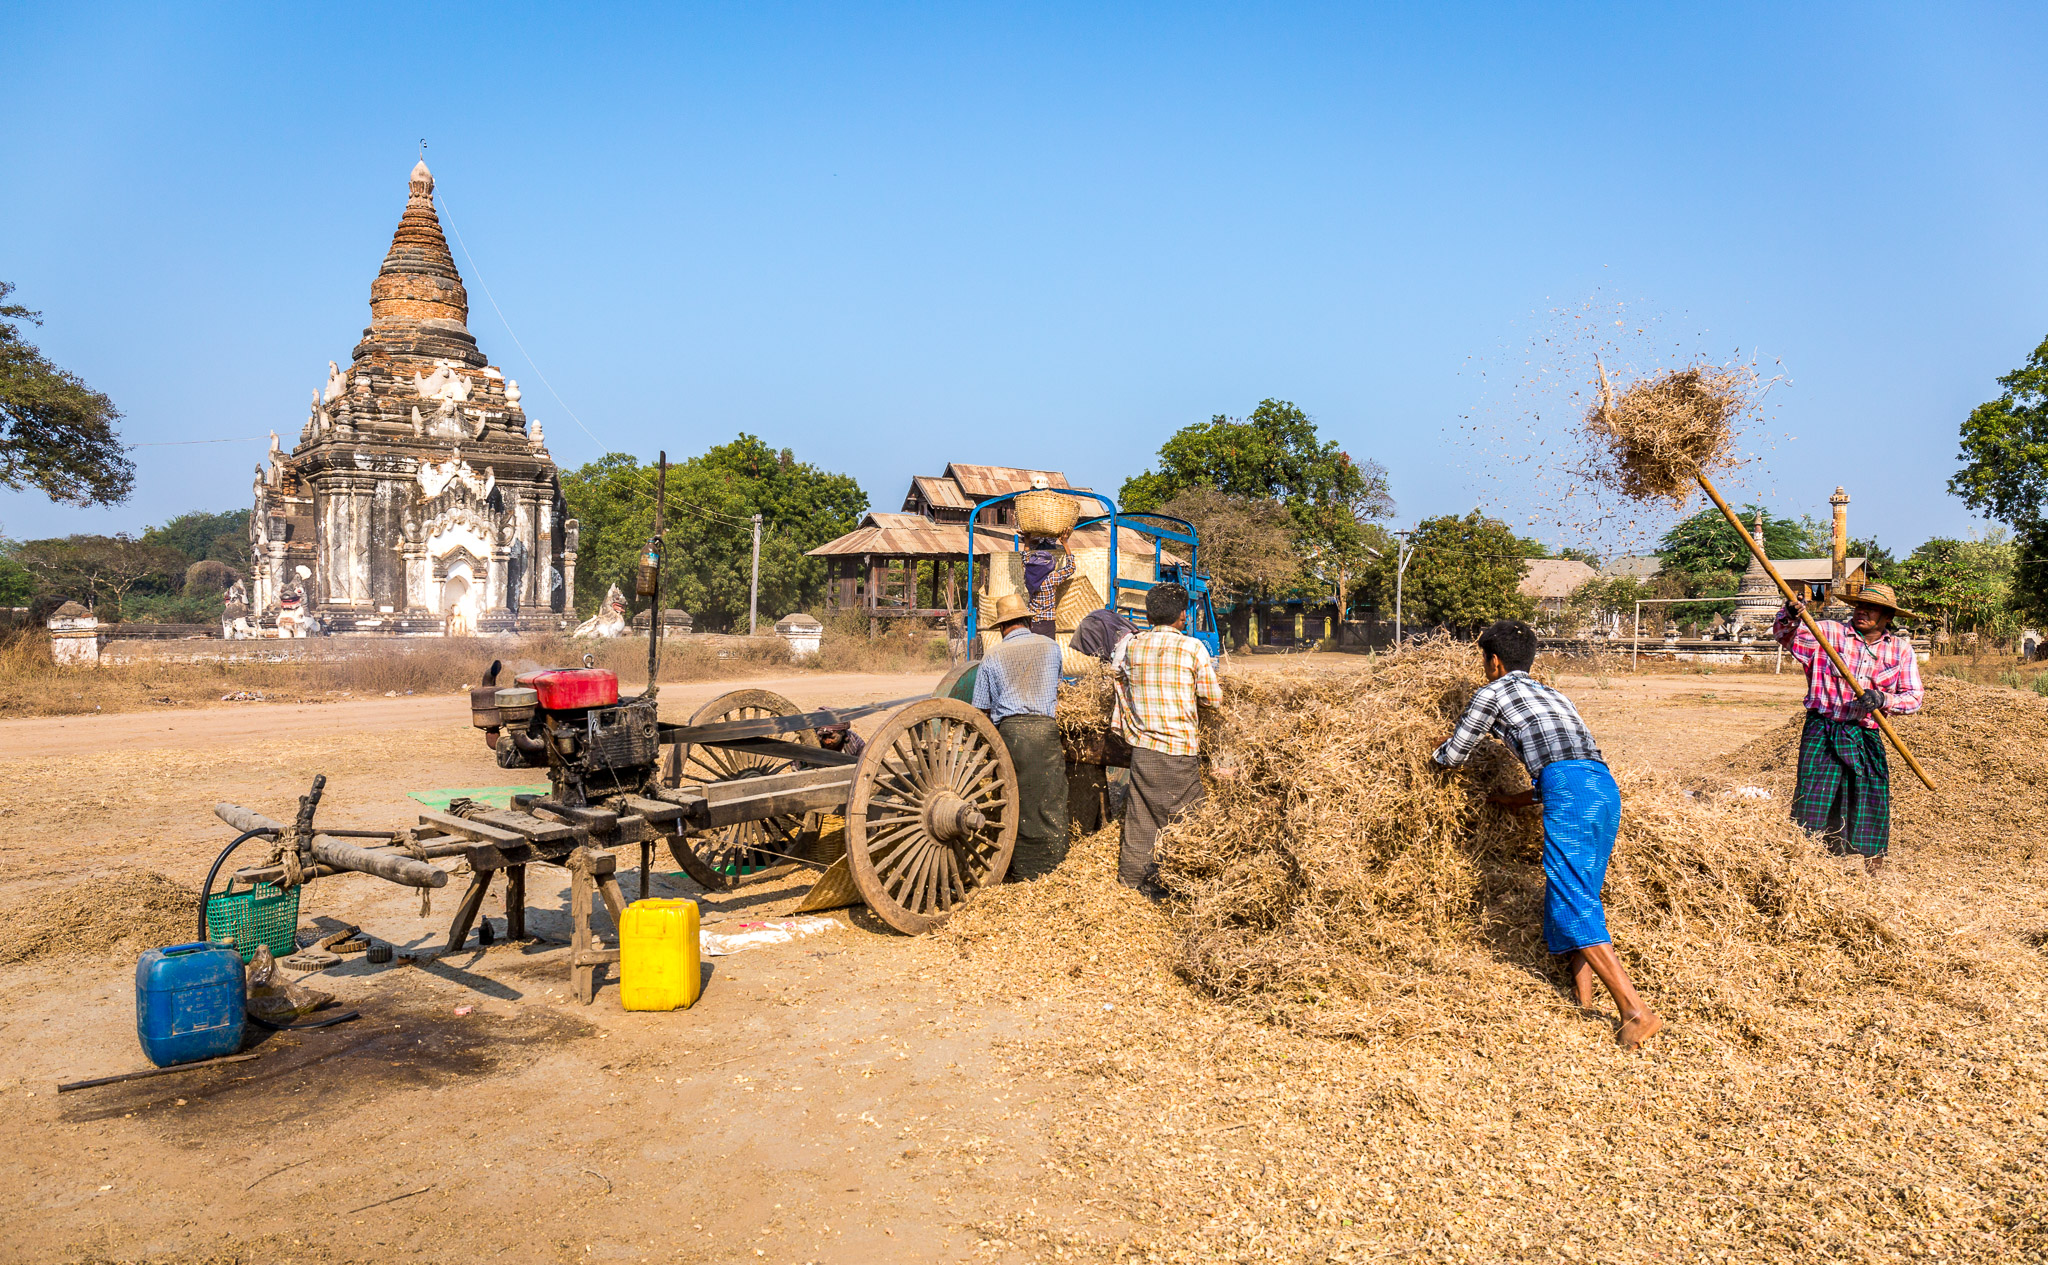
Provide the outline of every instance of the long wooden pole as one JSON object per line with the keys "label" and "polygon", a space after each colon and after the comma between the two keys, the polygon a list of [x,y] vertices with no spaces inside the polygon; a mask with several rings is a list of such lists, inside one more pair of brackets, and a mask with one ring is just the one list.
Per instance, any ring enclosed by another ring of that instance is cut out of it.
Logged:
{"label": "long wooden pole", "polygon": [[[1860,693],[1863,689],[1833,646],[1822,635],[1811,613],[1796,598],[1737,514],[1721,496],[1703,472],[1695,472],[1702,488],[1724,515],[1779,590],[1787,604],[1795,608],[1836,671]],[[1881,731],[1921,781],[1932,791],[1938,788],[1893,729],[1882,711],[1871,713]]]}

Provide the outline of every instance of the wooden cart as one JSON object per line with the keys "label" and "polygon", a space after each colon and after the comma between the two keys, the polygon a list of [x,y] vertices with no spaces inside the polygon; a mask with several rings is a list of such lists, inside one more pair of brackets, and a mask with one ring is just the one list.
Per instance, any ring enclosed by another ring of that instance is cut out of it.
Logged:
{"label": "wooden cart", "polygon": [[[726,891],[812,869],[820,875],[798,909],[812,912],[863,903],[888,926],[910,935],[936,927],[978,888],[1003,881],[1017,832],[1017,779],[1004,743],[988,717],[956,699],[932,698],[805,712],[773,692],[742,689],[706,703],[685,726],[660,724],[661,772],[633,790],[614,791],[574,805],[558,795],[518,795],[506,810],[459,801],[447,811],[421,811],[418,829],[403,832],[327,829],[312,824],[325,777],[317,780],[292,827],[233,804],[217,805],[216,814],[243,832],[277,841],[271,862],[235,871],[234,879],[250,882],[302,882],[341,872],[364,872],[411,887],[440,888],[449,872],[429,862],[453,856],[466,863],[470,879],[437,957],[465,945],[493,882],[503,873],[508,937],[524,939],[526,866],[549,863],[571,872],[571,986],[581,1002],[593,1001],[601,972],[619,953],[598,941],[590,922],[599,898],[616,924],[625,909],[613,849],[638,845],[639,891],[648,892],[654,847],[661,843],[687,875],[709,891]],[[886,716],[858,759],[818,745],[816,729],[885,710]]]}

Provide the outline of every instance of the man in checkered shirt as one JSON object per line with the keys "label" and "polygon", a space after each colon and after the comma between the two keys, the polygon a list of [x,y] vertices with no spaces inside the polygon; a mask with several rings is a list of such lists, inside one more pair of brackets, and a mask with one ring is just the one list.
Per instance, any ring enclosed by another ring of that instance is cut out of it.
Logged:
{"label": "man in checkered shirt", "polygon": [[1606,985],[1620,1012],[1619,1044],[1633,1048],[1661,1029],[1663,1020],[1640,998],[1611,944],[1600,896],[1620,821],[1619,790],[1587,726],[1567,697],[1528,675],[1538,646],[1534,629],[1517,619],[1492,624],[1478,639],[1487,683],[1474,693],[1451,736],[1433,753],[1434,764],[1445,770],[1464,763],[1488,734],[1500,738],[1520,759],[1531,777],[1533,789],[1508,795],[1488,795],[1489,802],[1514,809],[1541,803],[1543,813],[1545,894],[1544,935],[1550,953],[1564,957],[1579,1007],[1592,1006],[1594,976]]}
{"label": "man in checkered shirt", "polygon": [[1132,749],[1129,785],[1121,831],[1118,881],[1155,899],[1164,894],[1158,885],[1154,846],[1158,832],[1204,797],[1199,770],[1198,703],[1221,704],[1222,694],[1207,647],[1184,632],[1188,596],[1181,585],[1164,582],[1146,592],[1146,612],[1151,628],[1120,643],[1112,660],[1117,698],[1117,722]]}

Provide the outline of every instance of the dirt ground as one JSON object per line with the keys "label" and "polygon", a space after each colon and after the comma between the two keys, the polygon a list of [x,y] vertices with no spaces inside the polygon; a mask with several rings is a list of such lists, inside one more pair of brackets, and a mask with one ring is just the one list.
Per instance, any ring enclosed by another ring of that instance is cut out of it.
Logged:
{"label": "dirt ground", "polygon": [[[688,1012],[625,1014],[609,986],[589,1008],[569,1001],[563,949],[547,944],[473,949],[426,967],[372,967],[358,957],[309,980],[362,1013],[354,1023],[268,1038],[255,1061],[57,1096],[55,1084],[145,1067],[131,1037],[133,947],[102,956],[47,956],[0,967],[0,1090],[12,1108],[0,1124],[0,1259],[78,1262],[620,1260],[831,1262],[1144,1258],[1156,1236],[1139,1204],[1062,1159],[1061,1111],[1102,1085],[1056,1059],[1078,1004],[1065,962],[1010,964],[1000,986],[960,984],[966,949],[942,936],[905,940],[854,910],[835,933],[712,960],[702,1001]],[[330,776],[323,820],[384,827],[413,820],[409,790],[509,784],[471,728],[458,694],[297,707],[260,705],[0,723],[0,807],[16,828],[0,839],[8,909],[82,880],[104,883],[117,920],[121,872],[139,866],[195,885],[228,833],[210,814],[220,798],[281,814],[316,771]],[[1564,679],[1610,756],[1672,766],[1741,745],[1797,709],[1797,677],[1684,675]],[[413,894],[351,875],[313,884],[302,915],[314,925],[356,924],[405,948],[436,943],[456,897],[444,889],[425,918]],[[783,691],[799,704],[849,704],[927,693],[932,676],[811,676],[744,683]],[[697,895],[709,924],[786,913],[805,885],[705,897],[679,876],[662,875],[652,894]],[[528,894],[538,935],[566,936],[566,875],[536,869]],[[1119,1141],[1134,1152],[1211,1152],[1164,1118]],[[664,716],[678,720],[735,681],[664,687]],[[1120,1102],[1144,1097],[1141,1076],[1110,1082]],[[1325,1259],[1270,1247],[1240,1259]],[[496,892],[485,913],[503,926]]]}

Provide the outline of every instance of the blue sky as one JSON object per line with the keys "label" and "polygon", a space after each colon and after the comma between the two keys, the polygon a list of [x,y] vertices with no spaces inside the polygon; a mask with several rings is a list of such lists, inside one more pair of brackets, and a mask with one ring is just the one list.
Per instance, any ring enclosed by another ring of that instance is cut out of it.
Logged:
{"label": "blue sky", "polygon": [[[1499,493],[1502,454],[1464,439],[1470,417],[1513,430],[1526,397],[1510,388],[1558,309],[1610,303],[1657,322],[1674,351],[1757,355],[1788,379],[1773,391],[1767,468],[1754,486],[1784,512],[1820,512],[1836,483],[1853,492],[1852,526],[1898,549],[1977,525],[1945,491],[1960,421],[2048,332],[2048,235],[2042,234],[2045,12],[2034,6],[709,6],[563,8],[355,4],[330,8],[13,5],[0,12],[0,71],[11,103],[0,126],[0,276],[45,317],[43,349],[116,399],[135,444],[297,432],[329,359],[348,360],[421,136],[455,230],[479,342],[521,386],[564,467],[611,449],[685,456],[746,430],[859,479],[878,508],[895,509],[909,477],[952,460],[1050,466],[1111,492],[1180,424],[1291,398],[1350,451],[1390,468],[1403,520],[1466,509]],[[0,492],[0,529],[15,537],[136,528],[188,509],[244,506],[259,442],[141,447],[133,501],[93,512]],[[598,438],[579,431],[492,312],[487,286],[546,379]]]}

